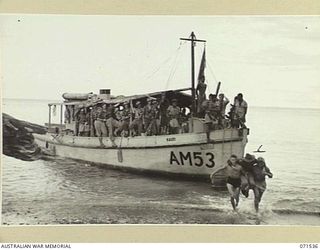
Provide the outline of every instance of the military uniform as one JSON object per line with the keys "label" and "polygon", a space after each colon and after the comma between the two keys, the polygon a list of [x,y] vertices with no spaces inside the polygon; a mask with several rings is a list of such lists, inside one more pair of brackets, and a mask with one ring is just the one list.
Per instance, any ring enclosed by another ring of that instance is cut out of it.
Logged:
{"label": "military uniform", "polygon": [[81,136],[89,136],[89,130],[90,132],[89,123],[90,118],[88,114],[86,114],[82,111],[81,111],[78,117],[79,128],[79,132],[78,135]]}
{"label": "military uniform", "polygon": [[207,86],[204,82],[200,81],[197,86],[197,93],[198,97],[197,102],[198,102],[197,109],[197,113],[201,114],[202,112],[203,114],[203,109],[201,105],[206,99],[206,94],[205,94],[207,87]]}
{"label": "military uniform", "polygon": [[219,104],[219,109],[222,117],[224,118],[225,116],[226,106],[228,105],[229,101],[229,99],[225,97],[223,98],[225,99],[220,99],[218,100]]}
{"label": "military uniform", "polygon": [[66,123],[70,124],[71,117],[69,107],[69,105],[66,105],[65,108],[64,116],[65,120],[65,124]]}
{"label": "military uniform", "polygon": [[171,134],[175,134],[179,133],[180,124],[179,123],[180,111],[180,107],[176,106],[170,105],[167,110],[167,114],[169,118],[170,135]]}
{"label": "military uniform", "polygon": [[210,100],[206,103],[207,105],[207,107],[205,117],[205,123],[211,123],[216,122],[218,117],[219,111],[219,101],[215,100]]}
{"label": "military uniform", "polygon": [[147,105],[144,110],[144,114],[145,130],[147,135],[155,135],[156,133],[156,122],[157,110],[155,106],[153,105]]}
{"label": "military uniform", "polygon": [[162,134],[166,134],[169,121],[168,120],[167,114],[167,110],[169,106],[169,103],[167,99],[165,99],[160,101],[159,109],[160,113],[160,133]]}
{"label": "military uniform", "polygon": [[97,137],[106,137],[108,134],[105,122],[106,120],[106,113],[100,108],[98,109],[97,109],[94,115],[95,118],[94,125]]}
{"label": "military uniform", "polygon": [[137,135],[140,136],[143,131],[143,121],[144,109],[140,107],[136,107],[138,108],[134,108],[133,112],[134,116],[134,119],[130,125],[130,130],[135,130]]}
{"label": "military uniform", "polygon": [[121,118],[121,123],[120,130],[124,132],[127,137],[129,134],[129,130],[130,120],[131,114],[129,106],[128,108],[126,108],[122,111]]}
{"label": "military uniform", "polygon": [[241,126],[241,127],[245,127],[244,123],[246,122],[245,115],[246,117],[246,111],[248,107],[247,102],[244,100],[243,100],[240,102],[237,98],[235,101],[235,117],[237,121],[238,119]]}
{"label": "military uniform", "polygon": [[147,134],[147,130],[151,122],[152,117],[151,112],[152,108],[151,104],[147,104],[144,108],[143,120],[144,124],[144,129]]}
{"label": "military uniform", "polygon": [[112,105],[111,105],[107,108],[106,113],[106,123],[109,135],[109,138],[112,140],[114,140],[114,128],[119,128],[120,126],[119,122],[114,118],[114,109]]}

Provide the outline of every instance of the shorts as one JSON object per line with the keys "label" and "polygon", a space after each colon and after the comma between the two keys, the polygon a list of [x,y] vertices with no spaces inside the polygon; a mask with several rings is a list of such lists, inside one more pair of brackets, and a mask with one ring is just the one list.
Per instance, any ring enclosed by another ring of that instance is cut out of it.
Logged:
{"label": "shorts", "polygon": [[79,132],[89,132],[90,130],[90,126],[87,124],[81,124],[80,122],[79,127]]}
{"label": "shorts", "polygon": [[241,179],[239,178],[234,178],[228,177],[226,182],[230,184],[234,187],[236,187],[234,188],[240,187],[241,183]]}
{"label": "shorts", "polygon": [[212,116],[207,113],[205,115],[205,123],[212,123],[214,120]]}
{"label": "shorts", "polygon": [[170,127],[174,128],[178,128],[180,126],[178,120],[176,118],[172,118],[174,119],[171,119],[169,123]]}

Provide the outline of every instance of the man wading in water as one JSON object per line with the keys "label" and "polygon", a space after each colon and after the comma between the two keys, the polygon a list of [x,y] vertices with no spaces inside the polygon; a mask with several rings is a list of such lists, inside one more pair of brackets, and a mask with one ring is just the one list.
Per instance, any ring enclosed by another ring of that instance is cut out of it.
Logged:
{"label": "man wading in water", "polygon": [[264,158],[260,157],[257,160],[257,164],[255,164],[252,170],[253,178],[254,178],[255,184],[253,188],[254,194],[254,204],[256,212],[258,212],[259,208],[259,204],[261,200],[263,194],[266,189],[267,185],[266,184],[265,176],[267,176],[272,179],[273,175],[270,170],[266,165]]}
{"label": "man wading in water", "polygon": [[233,209],[235,210],[238,205],[239,201],[240,190],[241,182],[242,169],[241,165],[238,164],[238,160],[236,155],[231,155],[231,156],[226,165],[220,168],[218,168],[210,175],[211,181],[213,181],[214,175],[219,171],[223,169],[226,169],[227,183],[227,188],[230,195],[230,199]]}
{"label": "man wading in water", "polygon": [[232,155],[225,166],[215,169],[213,173],[210,176],[212,184],[214,180],[214,175],[221,170],[226,169],[227,184],[227,188],[230,195],[231,203],[234,211],[238,205],[239,201],[240,191],[243,191],[244,196],[248,197],[249,193],[249,189],[252,189],[254,193],[254,204],[256,212],[260,211],[259,210],[259,204],[261,201],[262,196],[267,187],[265,177],[266,176],[272,179],[273,175],[270,170],[266,165],[264,158],[260,157],[257,159],[255,159],[254,155],[246,154],[246,157],[242,159],[238,159],[236,155]]}

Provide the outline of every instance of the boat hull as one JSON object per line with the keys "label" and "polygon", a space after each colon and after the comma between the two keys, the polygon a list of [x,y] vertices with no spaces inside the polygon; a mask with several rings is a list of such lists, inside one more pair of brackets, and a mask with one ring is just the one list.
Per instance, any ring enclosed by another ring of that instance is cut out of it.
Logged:
{"label": "boat hull", "polygon": [[186,134],[155,136],[145,136],[130,138],[116,138],[114,144],[107,138],[103,138],[102,142],[96,137],[86,137],[62,136],[51,134],[42,135],[36,134],[34,135],[36,143],[44,149],[54,155],[69,158],[125,169],[133,170],[141,172],[160,173],[175,176],[185,176],[209,179],[209,176],[215,168],[225,164],[232,153],[242,158],[244,151],[247,141],[247,130],[238,131],[240,130],[230,130],[210,133],[211,142],[207,144],[206,134],[202,133],[196,134]]}

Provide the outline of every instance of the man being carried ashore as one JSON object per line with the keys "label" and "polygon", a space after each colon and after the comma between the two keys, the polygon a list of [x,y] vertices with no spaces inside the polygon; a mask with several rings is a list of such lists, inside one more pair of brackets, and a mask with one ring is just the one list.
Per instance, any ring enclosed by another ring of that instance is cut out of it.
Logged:
{"label": "man being carried ashore", "polygon": [[267,186],[265,178],[265,176],[268,176],[269,178],[273,178],[273,175],[270,170],[266,165],[264,158],[258,156],[257,160],[257,164],[255,164],[252,170],[255,186],[253,187],[254,195],[254,203],[256,212],[258,212],[259,208],[259,204],[261,201],[262,196]]}
{"label": "man being carried ashore", "polygon": [[257,163],[257,161],[255,158],[255,156],[247,153],[244,158],[240,159],[239,162],[239,163],[242,167],[244,174],[241,178],[241,191],[247,198],[249,194],[249,188],[254,189],[255,185],[255,182],[253,174],[253,169]]}

